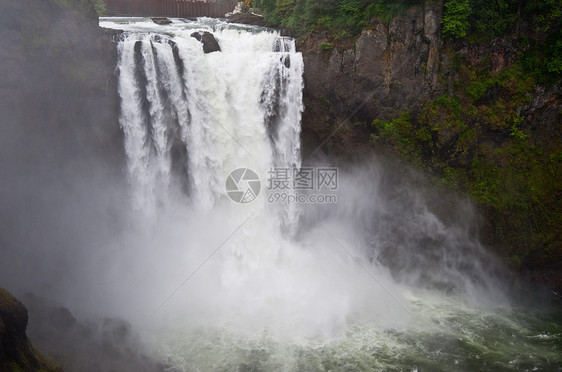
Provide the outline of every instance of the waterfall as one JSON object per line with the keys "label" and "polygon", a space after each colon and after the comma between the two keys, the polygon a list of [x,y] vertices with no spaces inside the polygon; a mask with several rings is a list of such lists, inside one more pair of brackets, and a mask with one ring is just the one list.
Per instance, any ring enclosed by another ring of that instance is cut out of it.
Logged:
{"label": "waterfall", "polygon": [[[356,167],[338,168],[337,203],[272,203],[271,170],[301,170],[300,141],[304,61],[293,40],[271,30],[208,19],[193,21],[174,19],[168,26],[157,25],[148,19],[114,18],[100,21],[101,26],[125,30],[118,38],[118,88],[121,101],[120,124],[123,130],[131,198],[131,223],[111,248],[111,262],[104,261],[103,296],[113,292],[116,307],[123,307],[148,334],[154,353],[172,370],[327,370],[350,364],[352,370],[425,369],[428,355],[440,356],[442,365],[473,365],[474,359],[459,356],[484,347],[470,345],[469,352],[457,341],[472,336],[472,332],[488,332],[489,319],[504,328],[504,318],[479,306],[507,306],[503,269],[478,241],[473,209],[468,202],[438,190],[431,195],[414,173],[372,157]],[[203,45],[213,38],[218,44],[220,51],[211,51]],[[433,343],[436,336],[453,348],[448,351]],[[497,342],[510,341],[501,331]],[[305,169],[331,169],[322,165]],[[515,357],[507,356],[502,367]]]}
{"label": "waterfall", "polygon": [[[127,32],[122,35],[118,47],[119,94],[121,98],[120,123],[125,135],[125,147],[128,159],[128,170],[132,188],[132,206],[151,215],[160,206],[180,199],[198,208],[209,209],[226,200],[225,181],[229,173],[238,168],[249,168],[258,173],[264,186],[268,168],[300,168],[300,121],[302,109],[303,63],[301,54],[296,52],[294,40],[266,30],[256,33],[222,26],[211,30],[222,51],[205,54],[201,42],[190,36],[197,29],[192,29],[172,35],[143,32]],[[287,231],[293,230],[299,214],[293,206],[286,206],[276,211]]]}

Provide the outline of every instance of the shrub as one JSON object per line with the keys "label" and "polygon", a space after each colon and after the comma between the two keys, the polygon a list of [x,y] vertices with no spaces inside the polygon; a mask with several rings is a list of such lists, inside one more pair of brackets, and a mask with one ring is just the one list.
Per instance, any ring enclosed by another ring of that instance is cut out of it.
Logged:
{"label": "shrub", "polygon": [[444,5],[444,12],[442,20],[443,30],[444,37],[459,38],[465,37],[469,28],[469,24],[468,20],[472,12],[470,4],[468,0],[449,0]]}

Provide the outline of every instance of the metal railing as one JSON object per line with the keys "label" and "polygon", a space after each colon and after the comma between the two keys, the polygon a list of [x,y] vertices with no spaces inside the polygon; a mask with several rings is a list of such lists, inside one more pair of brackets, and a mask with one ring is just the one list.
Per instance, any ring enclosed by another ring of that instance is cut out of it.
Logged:
{"label": "metal railing", "polygon": [[105,0],[107,12],[108,15],[115,16],[133,16],[156,17],[175,17],[179,18],[198,17],[212,17],[219,18],[224,17],[226,13],[232,12],[236,6],[237,1],[208,2],[204,1],[172,0]]}

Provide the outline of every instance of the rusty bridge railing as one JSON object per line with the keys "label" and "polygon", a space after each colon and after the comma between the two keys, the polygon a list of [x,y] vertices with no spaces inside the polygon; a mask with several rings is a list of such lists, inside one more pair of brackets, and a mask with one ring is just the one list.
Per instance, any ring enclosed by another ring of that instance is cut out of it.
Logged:
{"label": "rusty bridge railing", "polygon": [[215,2],[199,1],[177,0],[105,0],[107,14],[113,16],[132,16],[155,17],[176,17],[180,18],[197,17],[211,17],[220,18],[225,16],[225,14],[233,11],[238,1],[227,1]]}

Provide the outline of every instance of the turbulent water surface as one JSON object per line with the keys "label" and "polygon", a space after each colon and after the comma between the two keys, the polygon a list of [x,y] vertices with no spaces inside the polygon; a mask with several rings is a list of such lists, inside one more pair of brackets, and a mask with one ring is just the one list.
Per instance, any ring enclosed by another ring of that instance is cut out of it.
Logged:
{"label": "turbulent water surface", "polygon": [[[396,184],[389,188],[385,168],[374,160],[353,170],[337,168],[337,183],[313,191],[325,199],[311,203],[311,190],[298,190],[305,198],[299,203],[286,201],[296,194],[294,182],[286,189],[276,188],[273,181],[301,167],[300,124],[302,110],[303,60],[293,41],[273,31],[202,18],[196,21],[176,20],[164,27],[142,18],[103,18],[101,26],[126,30],[118,39],[118,87],[121,100],[120,122],[123,130],[131,190],[131,225],[115,243],[115,255],[102,288],[112,288],[118,300],[110,311],[124,311],[142,331],[154,355],[173,371],[251,371],[468,370],[554,370],[562,368],[562,331],[559,315],[516,305],[508,293],[509,277],[477,241],[470,205],[459,200],[449,203],[449,213],[433,212],[428,195],[412,185]],[[211,32],[222,50],[205,54],[201,43],[192,34]],[[324,164],[306,164],[314,175],[336,169]],[[238,201],[235,193],[226,193],[229,186],[246,190]],[[254,188],[256,180],[243,170],[250,169],[260,178],[259,189]],[[123,271],[128,275],[117,285],[111,281]]]}

